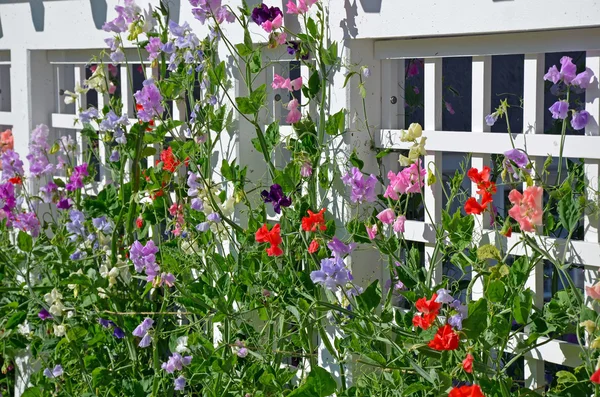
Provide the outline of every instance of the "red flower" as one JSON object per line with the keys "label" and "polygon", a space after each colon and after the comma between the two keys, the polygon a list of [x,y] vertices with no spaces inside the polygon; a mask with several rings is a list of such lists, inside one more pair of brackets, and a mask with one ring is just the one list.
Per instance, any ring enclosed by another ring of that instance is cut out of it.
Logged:
{"label": "red flower", "polygon": [[143,226],[143,219],[142,217],[138,217],[136,220],[136,224],[137,228],[141,229]]}
{"label": "red flower", "polygon": [[324,213],[327,209],[323,209],[316,214],[309,210],[307,211],[309,216],[302,218],[302,229],[305,231],[317,231],[318,227],[321,231],[325,231],[327,229],[324,218]]}
{"label": "red flower", "polygon": [[442,305],[441,303],[436,302],[437,296],[435,292],[429,301],[425,297],[418,299],[415,305],[417,310],[422,313],[414,315],[412,322],[414,327],[419,327],[425,330],[431,327],[437,316]]}
{"label": "red flower", "polygon": [[273,227],[271,231],[269,231],[267,225],[265,224],[255,233],[255,238],[258,243],[270,243],[271,245],[266,251],[269,256],[279,256],[283,254],[283,250],[279,246],[282,242],[280,234],[280,225],[278,224]]}
{"label": "red flower", "polygon": [[439,351],[446,350],[454,350],[458,348],[459,342],[459,336],[455,333],[450,325],[447,324],[439,328],[433,340],[430,341],[428,345],[431,348]]}
{"label": "red flower", "polygon": [[600,384],[600,369],[598,369],[590,378],[591,383]]}
{"label": "red flower", "polygon": [[479,203],[476,198],[472,197],[470,197],[465,203],[464,207],[467,214],[472,214],[479,215],[485,211],[485,207],[480,204]]}
{"label": "red flower", "polygon": [[479,185],[483,182],[489,182],[491,169],[487,165],[486,167],[485,165],[480,173],[476,168],[471,168],[467,173],[467,175],[471,181]]}
{"label": "red flower", "polygon": [[163,169],[164,169],[169,172],[173,173],[176,169],[181,163],[181,162],[177,160],[175,156],[173,154],[172,149],[170,146],[167,150],[163,150],[160,155],[160,159],[163,163]]}
{"label": "red flower", "polygon": [[478,385],[473,385],[469,386],[465,385],[464,386],[458,387],[453,388],[447,397],[485,397],[481,389]]}
{"label": "red flower", "polygon": [[319,247],[319,244],[317,240],[312,240],[308,248],[308,252],[312,254],[318,251]]}
{"label": "red flower", "polygon": [[471,354],[467,354],[466,358],[462,361],[462,365],[465,372],[470,373],[474,372],[473,371],[473,364],[474,358]]}
{"label": "red flower", "polygon": [[21,184],[22,184],[22,178],[20,176],[16,176],[12,178],[11,177],[8,181],[12,184],[14,185]]}

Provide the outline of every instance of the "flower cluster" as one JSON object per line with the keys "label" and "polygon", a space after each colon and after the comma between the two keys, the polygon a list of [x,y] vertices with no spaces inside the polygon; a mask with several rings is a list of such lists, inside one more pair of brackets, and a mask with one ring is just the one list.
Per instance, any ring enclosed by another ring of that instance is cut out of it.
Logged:
{"label": "flower cluster", "polygon": [[466,213],[478,215],[487,210],[491,210],[489,207],[493,201],[492,195],[496,193],[496,183],[490,180],[491,174],[491,170],[488,166],[484,166],[480,172],[475,168],[470,169],[467,174],[470,180],[477,185],[477,193],[481,198],[481,202],[478,202],[475,197],[470,197],[466,202],[464,206]]}
{"label": "flower cluster", "polygon": [[350,200],[355,203],[372,202],[376,200],[375,188],[377,183],[377,178],[372,174],[367,177],[363,175],[361,171],[356,167],[354,167],[342,177],[342,182],[347,186],[351,187]]}

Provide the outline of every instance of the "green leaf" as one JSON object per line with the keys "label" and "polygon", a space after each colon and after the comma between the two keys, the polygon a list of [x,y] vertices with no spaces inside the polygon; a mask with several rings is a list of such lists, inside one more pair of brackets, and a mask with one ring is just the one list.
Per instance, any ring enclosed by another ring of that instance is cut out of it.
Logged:
{"label": "green leaf", "polygon": [[99,386],[101,385],[105,385],[110,384],[112,378],[109,370],[103,367],[97,367],[99,368],[95,368],[92,372],[92,384],[94,388]]}
{"label": "green leaf", "polygon": [[528,258],[524,256],[521,256],[511,265],[510,270],[510,279],[514,287],[518,287],[524,284],[528,277],[529,271],[529,267]]}
{"label": "green leaf", "polygon": [[485,260],[492,259],[500,261],[502,261],[499,251],[496,247],[490,244],[487,244],[482,246],[477,249],[477,258],[482,261]]}
{"label": "green leaf", "polygon": [[330,135],[336,135],[339,133],[343,133],[345,129],[345,110],[343,109],[338,112],[330,116],[326,123],[325,132]]}
{"label": "green leaf", "polygon": [[235,98],[236,103],[239,110],[241,112],[244,114],[253,114],[257,113],[264,103],[266,98],[266,86],[267,85],[263,84],[251,93],[250,97],[239,97]]}
{"label": "green leaf", "polygon": [[463,321],[463,329],[469,338],[477,338],[482,332],[486,330],[487,326],[488,305],[486,299],[482,298],[478,300],[470,302],[468,308],[468,318]]}
{"label": "green leaf", "polygon": [[361,170],[364,166],[364,161],[360,160],[357,155],[356,150],[353,150],[353,151],[349,159],[352,165],[353,165]]}
{"label": "green leaf", "polygon": [[581,218],[580,212],[580,208],[577,201],[573,197],[572,191],[568,193],[570,194],[565,195],[558,203],[558,209],[559,219],[562,226],[569,232],[573,232],[577,226],[580,218]]}
{"label": "green leaf", "polygon": [[321,79],[319,75],[318,71],[315,70],[309,78],[308,87],[309,98],[313,98],[317,95],[320,90],[321,86]]}
{"label": "green leaf", "polygon": [[223,60],[219,65],[213,68],[208,68],[208,72],[209,80],[213,86],[218,86],[222,83],[225,78],[226,74],[225,69],[225,63]]}
{"label": "green leaf", "polygon": [[523,325],[527,323],[532,307],[534,293],[529,289],[521,292],[514,297],[513,304],[513,314],[515,319],[518,323]]}
{"label": "green leaf", "polygon": [[356,72],[351,72],[347,74],[345,78],[344,83],[342,88],[345,88],[350,78],[354,75],[358,75],[358,73]]}
{"label": "green leaf", "polygon": [[309,17],[306,23],[307,30],[310,35],[311,36],[316,39],[320,38],[319,37],[319,34],[318,29],[316,23],[313,18]]}
{"label": "green leaf", "polygon": [[22,323],[23,323],[27,316],[27,313],[23,311],[15,313],[8,319],[8,320],[5,326],[5,329],[9,330],[15,328]]}
{"label": "green leaf", "polygon": [[576,376],[572,373],[567,371],[559,371],[556,373],[557,381],[557,382],[561,384],[568,383],[574,383],[578,382],[578,380]]}
{"label": "green leaf", "polygon": [[31,388],[27,388],[21,395],[21,397],[42,397],[42,393],[40,389],[41,388],[35,387],[29,387]]}
{"label": "green leaf", "polygon": [[247,45],[243,43],[238,43],[240,44],[236,44],[235,46],[240,56],[245,57],[251,54],[252,54],[252,49],[247,46]]}
{"label": "green leaf", "polygon": [[33,242],[32,237],[28,234],[26,232],[20,231],[19,232],[17,241],[19,249],[23,251],[24,252],[29,252],[32,250]]}
{"label": "green leaf", "polygon": [[255,74],[260,72],[262,68],[262,50],[261,48],[257,48],[257,49],[253,51],[252,56],[248,65],[251,71],[251,72]]}
{"label": "green leaf", "polygon": [[[280,141],[280,133],[278,121],[275,121],[269,125],[267,129],[264,134],[265,141],[268,152],[271,153],[273,149]],[[260,141],[258,137],[251,140],[254,147],[262,154],[262,146],[260,145]]]}
{"label": "green leaf", "polygon": [[305,383],[295,390],[288,394],[288,397],[326,397],[336,392],[337,388],[337,384],[331,374],[323,368],[317,366],[313,368],[307,378]]}
{"label": "green leaf", "polygon": [[505,294],[506,288],[505,284],[499,280],[493,280],[488,286],[486,295],[491,302],[502,302],[503,298]]}
{"label": "green leaf", "polygon": [[381,289],[379,284],[379,280],[374,280],[365,291],[356,297],[357,302],[359,307],[364,310],[369,311],[373,310],[380,304],[382,296]]}
{"label": "green leaf", "polygon": [[472,243],[472,237],[474,226],[474,219],[471,215],[463,216],[461,215],[460,210],[457,210],[451,218],[449,214],[445,209],[442,213],[442,226],[448,233],[448,237],[456,251],[462,251]]}

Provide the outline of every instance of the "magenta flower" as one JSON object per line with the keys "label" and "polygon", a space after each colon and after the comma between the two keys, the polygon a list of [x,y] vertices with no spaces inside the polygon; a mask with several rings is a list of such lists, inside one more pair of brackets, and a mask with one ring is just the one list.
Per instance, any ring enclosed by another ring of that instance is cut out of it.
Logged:
{"label": "magenta flower", "polygon": [[260,193],[262,198],[265,203],[272,203],[274,211],[278,214],[281,212],[281,207],[289,207],[292,203],[290,198],[284,195],[282,188],[279,184],[274,184],[270,186],[270,191],[264,190]]}
{"label": "magenta flower", "polygon": [[555,119],[562,119],[564,120],[567,116],[569,108],[569,106],[568,102],[562,100],[558,100],[560,101],[555,102],[549,109],[552,114],[552,118]]}
{"label": "magenta flower", "polygon": [[571,126],[576,130],[580,130],[585,128],[588,123],[589,119],[589,114],[587,111],[583,110],[578,112],[574,112],[574,113],[571,120]]}
{"label": "magenta flower", "polygon": [[14,185],[8,182],[6,183],[0,184],[0,209],[6,212],[11,212],[16,206],[16,198],[14,189]]}
{"label": "magenta flower", "polygon": [[544,76],[543,79],[546,81],[550,81],[555,84],[559,82],[561,78],[560,72],[556,66],[556,65],[551,66],[548,71]]}
{"label": "magenta flower", "polygon": [[25,232],[30,233],[32,237],[38,237],[40,230],[40,223],[35,213],[31,212],[20,214],[14,217],[13,224],[14,227]]}
{"label": "magenta flower", "polygon": [[519,175],[517,171],[513,167],[514,163],[518,168],[523,170],[528,173],[530,173],[530,170],[526,168],[529,163],[528,157],[526,153],[518,149],[511,149],[504,153],[505,157],[503,165],[507,172],[511,173],[514,177],[518,179]]}
{"label": "magenta flower", "polygon": [[388,179],[390,180],[390,184],[386,188],[384,195],[385,198],[390,198],[397,201],[399,198],[398,194],[419,193],[424,185],[426,174],[426,170],[421,167],[419,163],[413,163],[408,167],[405,168],[397,174],[395,174],[391,171],[388,172]]}
{"label": "magenta flower", "polygon": [[312,166],[310,162],[306,161],[301,165],[300,174],[301,176],[307,178],[305,177],[310,177],[312,174]]}
{"label": "magenta flower", "polygon": [[83,180],[84,177],[89,175],[87,170],[88,166],[87,162],[75,167],[73,172],[70,177],[69,182],[66,186],[66,190],[73,191],[84,187]]}
{"label": "magenta flower", "polygon": [[389,225],[394,223],[396,217],[394,212],[393,210],[388,208],[382,211],[376,216],[382,223],[387,224]]}
{"label": "magenta flower", "polygon": [[299,122],[302,117],[302,113],[298,110],[299,104],[298,99],[294,99],[288,103],[287,108],[289,110],[288,114],[286,118],[286,122],[289,124],[294,124],[298,122]]}
{"label": "magenta flower", "polygon": [[445,106],[447,111],[452,115],[456,114],[455,113],[455,109],[454,111],[452,104],[449,102],[445,102]]}

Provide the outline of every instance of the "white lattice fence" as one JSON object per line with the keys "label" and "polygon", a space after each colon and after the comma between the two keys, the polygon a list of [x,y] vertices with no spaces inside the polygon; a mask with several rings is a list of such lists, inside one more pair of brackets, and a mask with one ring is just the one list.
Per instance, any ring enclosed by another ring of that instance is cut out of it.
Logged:
{"label": "white lattice fence", "polygon": [[[479,168],[490,163],[490,155],[502,153],[512,148],[508,133],[491,133],[483,118],[491,112],[492,55],[524,54],[523,117],[523,133],[514,134],[515,146],[526,150],[538,166],[549,155],[558,158],[560,149],[560,135],[544,135],[544,85],[543,76],[550,65],[544,65],[545,54],[572,51],[586,51],[585,64],[597,77],[600,72],[600,29],[584,29],[579,30],[406,40],[378,41],[374,43],[374,58],[381,61],[382,120],[378,138],[378,147],[388,149],[408,149],[410,144],[400,142],[400,131],[404,126],[403,97],[406,58],[424,58],[424,134],[427,138],[425,164],[434,162],[438,170],[446,169],[444,158],[454,153],[471,153],[471,167]],[[459,57],[472,56],[472,113],[471,131],[458,132],[442,130],[442,57]],[[593,119],[588,125],[583,136],[566,136],[563,156],[584,159],[587,194],[590,200],[597,202],[600,152],[600,133],[598,125],[600,118],[600,104],[598,82],[596,77],[586,92],[585,107]],[[584,265],[585,286],[594,284],[600,262],[599,221],[586,214],[584,221],[584,240],[575,241],[539,236],[542,243],[554,255],[564,255],[567,263]],[[525,385],[534,388],[544,385],[544,361],[567,366],[577,366],[580,362],[578,345],[558,340],[554,340],[528,353],[525,362]],[[436,237],[432,225],[441,221],[442,190],[425,188],[425,203],[431,216],[425,216],[425,221],[407,220],[404,236],[407,240],[425,243],[425,266],[436,262],[432,255]],[[476,222],[476,233],[484,243],[499,244],[515,256],[528,255],[520,243],[521,235],[514,232],[510,238],[503,237],[488,228],[489,222],[478,215]],[[528,287],[537,294],[533,304],[539,307],[543,304],[543,267],[538,265],[528,281]],[[482,295],[482,287],[480,283],[473,289],[473,299]],[[441,262],[434,273],[436,282],[441,275]],[[510,353],[522,335],[518,335],[509,348]],[[471,193],[476,196],[476,186],[472,186]],[[400,99],[390,101],[391,96]]]}

